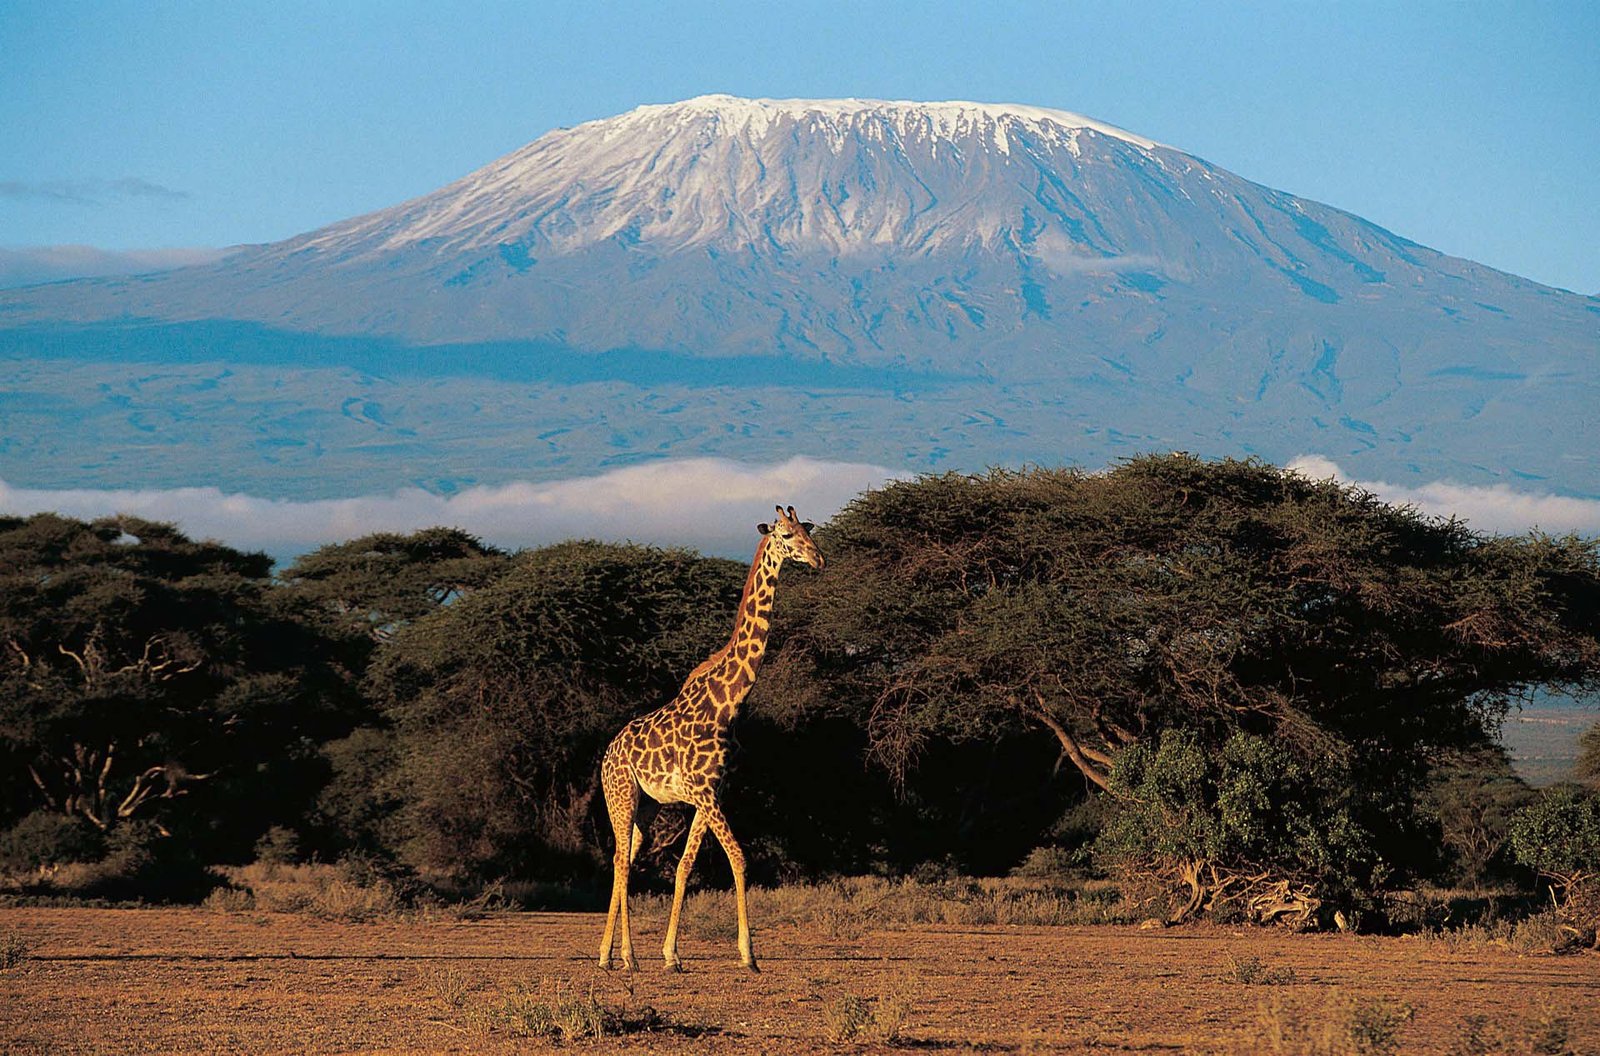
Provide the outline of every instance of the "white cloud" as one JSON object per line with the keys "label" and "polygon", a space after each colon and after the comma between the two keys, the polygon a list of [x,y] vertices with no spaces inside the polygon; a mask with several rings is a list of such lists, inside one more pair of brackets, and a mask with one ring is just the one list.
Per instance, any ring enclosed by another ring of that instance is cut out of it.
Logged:
{"label": "white cloud", "polygon": [[1390,503],[1410,505],[1429,515],[1461,518],[1477,531],[1519,533],[1535,528],[1554,534],[1573,532],[1588,536],[1600,535],[1600,501],[1561,496],[1546,492],[1521,491],[1506,485],[1476,486],[1437,481],[1410,486],[1381,481],[1354,480],[1330,459],[1319,455],[1300,455],[1286,467],[1314,480],[1331,479],[1361,488]]}
{"label": "white cloud", "polygon": [[511,547],[539,545],[576,537],[690,546],[712,554],[743,555],[754,550],[756,522],[771,519],[774,504],[794,505],[803,518],[822,523],[858,494],[898,475],[885,467],[797,457],[781,464],[757,465],[710,458],[667,461],[622,468],[591,477],[542,483],[522,482],[468,488],[447,497],[411,487],[385,495],[306,501],[263,498],[206,487],[147,490],[50,490],[17,488],[0,481],[0,513],[26,515],[47,510],[86,519],[120,513],[175,523],[192,537],[218,539],[234,546],[287,555],[376,531],[404,532],[435,525],[456,526],[499,545]]}

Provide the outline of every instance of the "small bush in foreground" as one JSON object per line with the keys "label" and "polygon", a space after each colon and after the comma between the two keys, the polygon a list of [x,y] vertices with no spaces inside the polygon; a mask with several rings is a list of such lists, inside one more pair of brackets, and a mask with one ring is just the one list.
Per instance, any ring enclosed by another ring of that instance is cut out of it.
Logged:
{"label": "small bush in foreground", "polygon": [[1353,998],[1334,992],[1317,1011],[1279,999],[1262,1004],[1254,1021],[1236,1038],[1231,1053],[1247,1056],[1381,1056],[1402,1051],[1400,1035],[1414,1013],[1410,1005],[1381,998]]}
{"label": "small bush in foreground", "polygon": [[476,984],[477,977],[454,965],[447,964],[429,966],[418,971],[418,978],[423,985],[449,1007],[458,1009],[464,1007],[467,996]]}
{"label": "small bush in foreground", "polygon": [[0,971],[7,971],[19,966],[27,960],[35,945],[17,933],[6,931],[0,933]]}
{"label": "small bush in foreground", "polygon": [[1244,985],[1260,985],[1273,986],[1293,983],[1296,979],[1296,972],[1290,967],[1268,967],[1259,957],[1251,956],[1230,958],[1231,978]]}
{"label": "small bush in foreground", "polygon": [[1569,1046],[1570,1018],[1547,1007],[1525,1018],[1519,1018],[1507,1023],[1479,1014],[1468,1016],[1460,1025],[1456,1036],[1446,1051],[1446,1056],[1574,1056],[1575,1051]]}
{"label": "small bush in foreground", "polygon": [[827,1040],[836,1044],[854,1041],[891,1042],[898,1039],[909,1017],[911,1004],[908,984],[902,982],[887,992],[872,997],[846,992],[823,1002],[824,1032]]}
{"label": "small bush in foreground", "polygon": [[584,990],[568,980],[541,979],[537,984],[521,981],[509,984],[499,996],[485,1004],[465,1007],[464,1018],[469,1026],[483,1033],[550,1040],[563,1043],[666,1029],[669,1025],[665,1016],[649,1005],[619,1004],[601,1001],[592,986]]}

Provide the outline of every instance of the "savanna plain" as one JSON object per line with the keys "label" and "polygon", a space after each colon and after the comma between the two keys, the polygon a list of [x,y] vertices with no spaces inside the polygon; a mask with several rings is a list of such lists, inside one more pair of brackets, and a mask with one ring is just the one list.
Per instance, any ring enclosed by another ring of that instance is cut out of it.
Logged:
{"label": "savanna plain", "polygon": [[708,891],[692,901],[682,944],[686,972],[666,973],[657,954],[665,916],[661,899],[644,898],[635,915],[638,973],[599,971],[593,958],[604,917],[593,913],[488,911],[465,914],[389,914],[360,922],[239,907],[129,908],[18,906],[0,909],[7,967],[0,974],[0,1048],[9,1053],[431,1052],[622,1051],[802,1053],[840,1051],[1287,1053],[1600,1053],[1600,954],[1529,955],[1490,937],[1383,937],[1199,924],[1171,927],[926,923],[876,928],[868,918],[827,916],[761,927],[761,908],[782,893],[756,892],[758,975],[740,969],[718,904],[730,896]]}

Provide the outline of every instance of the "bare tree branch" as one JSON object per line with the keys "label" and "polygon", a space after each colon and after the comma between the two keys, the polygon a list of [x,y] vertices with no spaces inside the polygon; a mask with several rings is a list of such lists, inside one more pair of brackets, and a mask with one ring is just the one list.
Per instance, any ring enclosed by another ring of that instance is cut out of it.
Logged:
{"label": "bare tree branch", "polygon": [[1036,707],[1026,710],[1056,736],[1067,756],[1082,774],[1102,790],[1109,790],[1110,786],[1108,766],[1111,760],[1102,753],[1094,753],[1100,757],[1098,761],[1088,754],[1076,739],[1058,722],[1051,716],[1046,708],[1042,695],[1035,691]]}

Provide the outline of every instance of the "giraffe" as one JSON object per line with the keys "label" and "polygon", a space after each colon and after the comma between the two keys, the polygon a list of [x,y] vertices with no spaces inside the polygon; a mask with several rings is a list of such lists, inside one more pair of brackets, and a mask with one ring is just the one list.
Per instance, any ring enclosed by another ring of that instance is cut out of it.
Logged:
{"label": "giraffe", "polygon": [[752,950],[746,901],[745,858],[720,807],[719,794],[731,741],[730,727],[755,680],[764,653],[780,567],[791,558],[821,570],[825,562],[810,536],[813,525],[798,520],[793,507],[779,507],[774,525],[758,524],[760,537],[743,592],[730,642],[693,670],[672,702],[627,724],[611,742],[602,761],[601,780],[615,840],[613,889],[598,961],[603,970],[611,968],[614,936],[620,926],[621,959],[629,971],[636,970],[628,917],[628,870],[647,842],[650,825],[661,803],[685,803],[694,809],[684,850],[676,871],[673,899],[663,949],[667,969],[683,970],[677,951],[677,934],[687,880],[706,830],[710,828],[728,857],[734,879],[738,926],[738,950],[743,967],[759,972]]}

